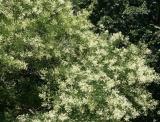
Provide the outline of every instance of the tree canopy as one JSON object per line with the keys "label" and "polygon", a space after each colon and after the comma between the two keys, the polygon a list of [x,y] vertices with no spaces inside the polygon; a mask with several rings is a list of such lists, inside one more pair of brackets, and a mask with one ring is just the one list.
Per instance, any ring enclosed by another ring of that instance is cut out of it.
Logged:
{"label": "tree canopy", "polygon": [[147,66],[146,55],[152,52],[144,45],[135,45],[129,42],[127,38],[120,33],[111,34],[107,31],[97,34],[92,31],[93,26],[87,18],[89,16],[89,12],[83,10],[75,15],[72,4],[69,0],[27,0],[21,1],[9,0],[11,1],[1,0],[0,5],[0,76],[0,119],[5,122],[8,121],[43,121],[41,122],[56,121],[60,122],[62,121],[77,122],[82,121],[86,122],[91,121],[111,121],[115,122],[124,121],[128,121],[142,114],[146,115],[148,111],[154,109],[158,102],[151,98],[153,97],[145,88],[159,78],[153,69]]}

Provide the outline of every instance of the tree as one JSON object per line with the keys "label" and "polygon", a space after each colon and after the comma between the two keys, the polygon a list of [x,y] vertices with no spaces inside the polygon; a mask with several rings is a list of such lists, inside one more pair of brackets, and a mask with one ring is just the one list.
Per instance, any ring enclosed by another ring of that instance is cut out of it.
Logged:
{"label": "tree", "polygon": [[153,70],[146,65],[146,53],[150,51],[145,46],[139,45],[139,48],[128,42],[121,33],[116,33],[110,36],[108,32],[100,34],[96,34],[89,29],[93,26],[88,22],[87,17],[88,13],[85,11],[82,13],[73,14],[71,3],[69,0],[40,0],[11,1],[1,0],[0,5],[1,10],[0,17],[0,29],[2,30],[0,33],[0,66],[1,64],[0,71],[1,82],[0,89],[1,92],[0,97],[4,99],[0,99],[1,115],[2,121],[13,121],[15,118],[18,121],[32,121],[36,120],[43,121],[111,121],[115,122],[124,121],[128,121],[142,113],[146,114],[148,110],[153,109],[156,104],[156,101],[152,100],[151,94],[145,89],[147,85],[158,78]]}
{"label": "tree", "polygon": [[124,35],[129,37],[129,41],[135,44],[136,44],[140,42],[145,42],[152,51],[154,53],[152,53],[150,65],[155,68],[156,72],[160,72],[159,65],[159,48],[160,48],[159,44],[160,18],[160,9],[159,4],[160,6],[160,1],[158,0],[89,0],[88,4],[82,0],[78,0],[80,1],[75,1],[78,3],[72,2],[80,8],[82,8],[78,10],[85,8],[83,7],[88,8],[89,4],[95,3],[91,14],[89,20],[94,24],[96,29],[95,29],[97,33],[107,30],[111,33],[120,32]]}
{"label": "tree", "polygon": [[[148,56],[147,61],[148,59],[148,65],[154,68],[157,73],[160,73],[160,52],[159,54],[160,44],[159,42],[160,38],[160,1],[158,0],[90,0],[92,1],[91,5],[94,2],[93,10],[89,18],[91,22],[95,25],[94,29],[96,33],[100,33],[106,31],[104,30],[109,30],[110,33],[113,33],[121,31],[125,36],[129,37],[129,41],[135,44],[142,43],[148,44],[148,48],[153,52]],[[159,82],[158,84],[151,84],[148,90],[152,93],[154,98],[160,100],[160,95],[158,98],[157,95],[159,94],[159,90],[158,90],[157,86],[159,86]],[[153,118],[159,118],[157,121],[160,121],[160,119],[158,114],[160,104],[154,112],[149,112],[152,113],[148,115],[148,117]],[[75,4],[77,5],[82,9],[78,9],[81,10],[85,7],[85,9],[88,9],[88,6],[83,6],[82,8],[80,2],[79,1],[79,4]],[[140,120],[143,121],[149,121],[147,120]]]}

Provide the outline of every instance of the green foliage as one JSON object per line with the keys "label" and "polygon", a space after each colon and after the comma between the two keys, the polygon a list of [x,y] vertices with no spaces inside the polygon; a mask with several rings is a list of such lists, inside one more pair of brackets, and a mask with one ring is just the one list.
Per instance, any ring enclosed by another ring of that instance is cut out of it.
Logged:
{"label": "green foliage", "polygon": [[[120,32],[124,35],[128,37],[129,37],[129,41],[135,44],[138,44],[139,42],[146,43],[148,47],[152,52],[148,57],[148,64],[155,69],[156,72],[160,73],[160,52],[159,54],[160,46],[160,1],[158,0],[92,0],[94,3],[94,7],[92,4],[93,10],[89,18],[91,22],[95,25],[95,32],[100,33],[106,31],[104,30],[109,30],[110,33]],[[157,108],[153,113],[155,114],[153,116],[152,111],[150,115],[147,115],[151,117],[151,118],[142,117],[147,119],[145,120],[140,120],[141,121],[155,121],[149,119],[154,118],[158,118],[157,121],[160,121],[160,118],[157,112],[159,109],[158,105]],[[154,94],[159,94],[159,90],[154,86],[150,85],[153,87],[148,90],[153,94],[153,98],[160,100],[160,96],[160,94],[158,98],[154,96],[158,96]],[[86,9],[89,6],[85,6]],[[159,107],[160,105],[160,101],[159,102]],[[84,7],[78,6],[82,8]],[[137,122],[138,120],[134,120]],[[158,83],[157,86],[159,86]]]}
{"label": "green foliage", "polygon": [[[111,33],[120,32],[124,33],[122,34],[129,37],[129,41],[134,43],[136,44],[140,42],[145,42],[152,51],[152,55],[150,59],[151,60],[150,65],[154,67],[157,72],[160,72],[159,59],[159,51],[160,47],[159,43],[160,37],[159,38],[160,24],[160,1],[158,0],[92,0],[92,4],[93,2],[95,3],[92,14],[90,15],[90,19],[92,23],[96,26],[96,32],[101,32],[107,30]],[[80,8],[89,7],[87,6],[82,6],[78,4]],[[82,0],[79,1],[81,1],[84,3]]]}
{"label": "green foliage", "polygon": [[[153,52],[151,60],[151,66],[153,66],[157,72],[160,72],[159,65],[159,55],[158,51],[160,47],[159,43],[160,37],[159,39],[160,19],[160,1],[158,0],[94,0],[97,1],[94,7],[93,6],[93,11],[90,17],[91,22],[96,26],[96,32],[101,32],[107,30],[111,33],[119,32],[120,31],[124,35],[129,37],[129,41],[134,43],[136,44],[140,42],[145,42],[148,46]],[[157,57],[156,59],[154,58]]]}
{"label": "green foliage", "polygon": [[116,33],[110,36],[108,32],[105,32],[99,35],[94,33],[89,29],[93,26],[87,20],[88,13],[84,10],[83,13],[79,13],[75,16],[72,9],[71,2],[60,0],[29,0],[21,1],[9,0],[11,1],[1,0],[0,3],[0,29],[2,30],[0,33],[0,71],[0,81],[0,105],[1,109],[0,112],[2,121],[21,121],[19,122],[28,121],[70,121],[68,122],[77,121],[111,121],[116,122],[123,121],[127,121],[141,114],[146,114],[148,110],[152,110],[157,103],[152,98],[150,93],[145,89],[152,81],[158,79],[153,69],[146,66],[146,55],[150,51],[144,46],[139,46],[139,48],[132,44],[128,43],[127,39],[120,33]]}

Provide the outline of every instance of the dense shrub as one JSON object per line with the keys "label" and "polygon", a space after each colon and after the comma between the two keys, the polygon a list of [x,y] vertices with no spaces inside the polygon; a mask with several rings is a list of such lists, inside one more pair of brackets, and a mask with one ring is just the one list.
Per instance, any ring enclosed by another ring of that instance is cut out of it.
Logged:
{"label": "dense shrub", "polygon": [[153,69],[146,66],[146,55],[150,51],[144,46],[135,47],[135,45],[128,43],[127,39],[120,33],[116,33],[110,36],[107,31],[102,34],[95,34],[89,29],[93,26],[86,20],[88,13],[85,11],[82,13],[73,14],[71,3],[67,0],[65,2],[62,0],[28,0],[20,1],[10,0],[11,1],[1,0],[0,3],[0,44],[0,66],[0,79],[0,93],[1,121],[12,121],[15,119],[20,122],[25,121],[79,121],[111,121],[115,122],[124,121],[134,118],[140,114],[146,114],[148,110],[154,109],[156,101],[152,100],[151,94],[145,90],[149,83],[157,79],[157,77]]}

